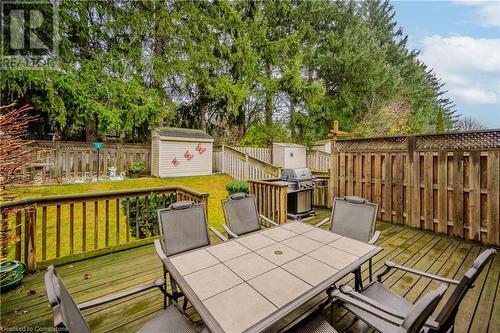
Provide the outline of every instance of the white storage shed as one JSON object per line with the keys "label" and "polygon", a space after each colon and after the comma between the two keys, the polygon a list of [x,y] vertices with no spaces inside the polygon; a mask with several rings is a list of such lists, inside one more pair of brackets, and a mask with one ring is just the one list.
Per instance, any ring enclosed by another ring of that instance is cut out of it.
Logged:
{"label": "white storage shed", "polygon": [[173,177],[184,176],[207,175],[212,174],[212,163],[213,143],[214,139],[209,135],[201,130],[168,127],[152,129],[151,142],[152,142],[151,151],[151,170],[152,176],[159,177]]}
{"label": "white storage shed", "polygon": [[286,169],[291,168],[306,168],[306,147],[301,145],[290,143],[273,143],[272,158],[273,162],[271,163]]}

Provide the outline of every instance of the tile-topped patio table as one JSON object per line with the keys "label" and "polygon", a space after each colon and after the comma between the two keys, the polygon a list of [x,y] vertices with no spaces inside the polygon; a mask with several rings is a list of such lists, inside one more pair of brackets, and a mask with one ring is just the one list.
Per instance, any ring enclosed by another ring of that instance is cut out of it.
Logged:
{"label": "tile-topped patio table", "polygon": [[357,268],[363,263],[380,252],[382,248],[337,235],[301,222],[292,222],[274,228],[266,229],[225,242],[170,257],[165,261],[169,272],[212,332],[261,332]]}

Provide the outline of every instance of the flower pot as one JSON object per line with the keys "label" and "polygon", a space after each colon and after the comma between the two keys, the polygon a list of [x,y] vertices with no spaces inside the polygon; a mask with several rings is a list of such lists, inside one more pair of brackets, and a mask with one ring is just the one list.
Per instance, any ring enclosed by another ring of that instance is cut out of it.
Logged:
{"label": "flower pot", "polygon": [[131,172],[130,171],[128,175],[130,179],[131,178],[140,178],[141,174],[139,173]]}

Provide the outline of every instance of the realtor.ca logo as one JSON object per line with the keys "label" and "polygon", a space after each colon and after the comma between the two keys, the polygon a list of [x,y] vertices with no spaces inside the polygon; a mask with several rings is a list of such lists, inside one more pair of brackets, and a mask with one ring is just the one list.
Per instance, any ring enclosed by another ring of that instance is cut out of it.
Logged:
{"label": "realtor.ca logo", "polygon": [[0,25],[1,31],[0,54],[0,70],[7,70],[20,69],[27,70],[50,69],[54,68],[57,60],[58,52],[59,31],[58,28],[58,0],[41,0],[29,1],[15,0],[17,1],[1,0],[0,5]]}

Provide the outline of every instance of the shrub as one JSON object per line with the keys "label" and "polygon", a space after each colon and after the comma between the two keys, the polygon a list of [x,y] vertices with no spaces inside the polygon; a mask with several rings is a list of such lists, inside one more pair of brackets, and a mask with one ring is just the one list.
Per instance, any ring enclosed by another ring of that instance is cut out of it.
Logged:
{"label": "shrub", "polygon": [[236,182],[231,182],[226,185],[226,190],[228,191],[229,195],[240,192],[249,193],[249,186],[248,182],[244,181],[234,181]]}
{"label": "shrub", "polygon": [[[158,195],[152,192],[148,197],[148,207],[146,210],[146,197],[139,197],[139,211],[138,215],[139,233],[139,237],[137,236],[136,223],[136,216],[137,198],[129,198],[129,212],[130,214],[129,225],[132,236],[138,238],[144,238],[144,237],[158,234],[158,225],[157,210],[163,208],[168,207],[172,201],[171,199],[175,199],[175,194],[165,194],[165,205],[163,205],[163,195]],[[126,215],[126,199],[121,199],[121,205]]]}
{"label": "shrub", "polygon": [[137,173],[141,173],[145,171],[146,169],[145,162],[143,161],[139,161],[135,162],[131,162],[133,163],[127,162],[127,168],[128,172]]}
{"label": "shrub", "polygon": [[259,147],[266,147],[270,146],[274,142],[290,142],[291,138],[286,128],[282,124],[274,122],[270,125],[260,124],[255,124],[250,126],[247,131],[245,136],[239,144],[242,146]]}

